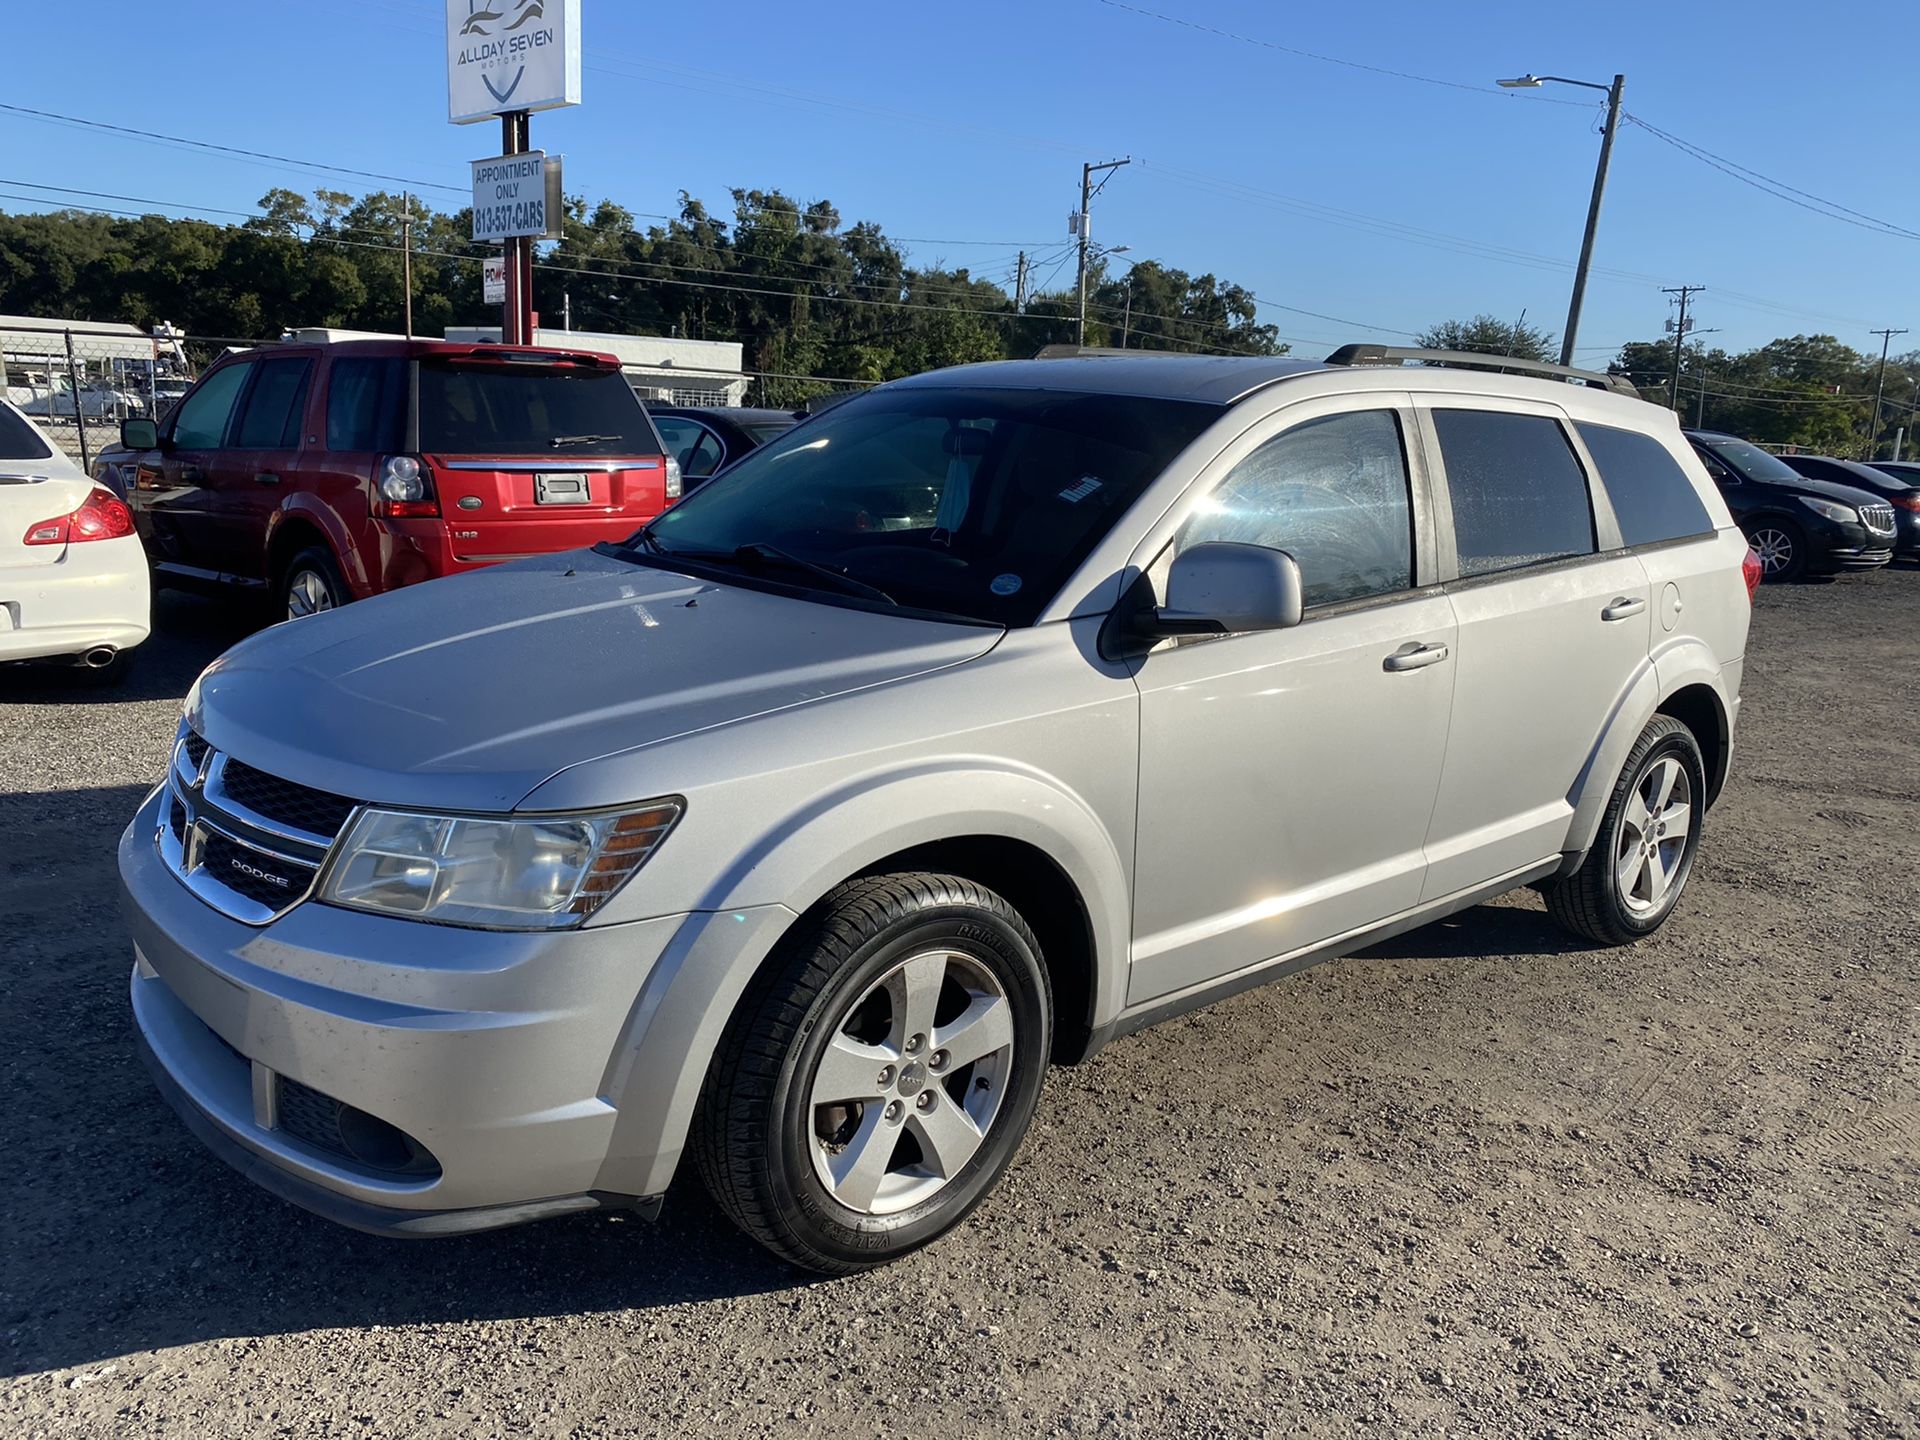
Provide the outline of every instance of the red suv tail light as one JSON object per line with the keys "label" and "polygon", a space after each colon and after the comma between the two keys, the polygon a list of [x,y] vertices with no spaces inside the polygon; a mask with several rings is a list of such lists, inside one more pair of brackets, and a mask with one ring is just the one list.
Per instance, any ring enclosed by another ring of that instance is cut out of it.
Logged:
{"label": "red suv tail light", "polygon": [[375,517],[394,518],[437,518],[441,514],[431,470],[417,456],[395,455],[386,458],[376,476],[370,511]]}
{"label": "red suv tail light", "polygon": [[1742,572],[1750,604],[1762,580],[1764,568],[1758,554],[1750,549],[1743,555]]}
{"label": "red suv tail light", "polygon": [[78,508],[68,514],[51,518],[30,526],[24,537],[25,545],[60,545],[126,537],[134,533],[133,517],[127,505],[103,487],[96,486],[86,497]]}
{"label": "red suv tail light", "polygon": [[1889,498],[1890,502],[1894,507],[1912,512],[1920,512],[1920,487]]}

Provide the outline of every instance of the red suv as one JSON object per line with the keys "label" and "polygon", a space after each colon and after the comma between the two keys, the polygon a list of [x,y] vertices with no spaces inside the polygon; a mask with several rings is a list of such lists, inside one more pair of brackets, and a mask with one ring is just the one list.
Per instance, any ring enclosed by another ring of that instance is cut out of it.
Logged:
{"label": "red suv", "polygon": [[505,560],[626,537],[679,496],[679,473],[612,356],[586,352],[418,341],[372,340],[278,346],[231,354],[210,368],[162,421],[126,421],[120,450],[103,455],[95,471],[126,494],[159,582],[219,583],[268,594],[277,616],[296,617],[395,588]]}

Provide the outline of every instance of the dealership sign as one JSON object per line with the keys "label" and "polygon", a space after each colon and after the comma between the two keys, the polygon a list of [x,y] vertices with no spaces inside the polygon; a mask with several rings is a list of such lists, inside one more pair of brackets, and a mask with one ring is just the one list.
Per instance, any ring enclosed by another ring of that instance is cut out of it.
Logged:
{"label": "dealership sign", "polygon": [[560,238],[562,214],[562,158],[531,150],[524,154],[496,157],[472,162],[472,240],[497,241],[520,237]]}
{"label": "dealership sign", "polygon": [[485,257],[482,262],[483,287],[482,302],[491,305],[504,304],[506,300],[506,257],[502,254]]}
{"label": "dealership sign", "polygon": [[447,0],[447,44],[450,122],[462,125],[510,112],[542,110],[578,104],[581,98],[580,0]]}

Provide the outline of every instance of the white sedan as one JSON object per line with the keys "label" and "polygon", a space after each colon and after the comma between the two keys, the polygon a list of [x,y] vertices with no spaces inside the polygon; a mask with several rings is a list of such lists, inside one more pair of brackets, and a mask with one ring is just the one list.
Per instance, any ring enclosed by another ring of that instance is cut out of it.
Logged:
{"label": "white sedan", "polygon": [[111,681],[126,673],[128,654],[150,634],[150,582],[146,559],[128,506],[63,456],[17,408],[0,400],[0,662],[39,659],[66,660]]}

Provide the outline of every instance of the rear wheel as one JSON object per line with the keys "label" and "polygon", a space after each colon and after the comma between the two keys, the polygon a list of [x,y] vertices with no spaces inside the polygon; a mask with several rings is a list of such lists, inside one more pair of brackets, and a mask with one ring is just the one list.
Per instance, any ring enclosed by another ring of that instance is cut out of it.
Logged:
{"label": "rear wheel", "polygon": [[348,603],[351,597],[331,555],[319,547],[310,547],[295,554],[283,569],[276,590],[276,620],[291,620],[338,608]]}
{"label": "rear wheel", "polygon": [[1803,532],[1791,522],[1775,517],[1764,517],[1746,524],[1745,530],[1750,548],[1761,560],[1763,581],[1783,581],[1797,578],[1805,571],[1807,542]]}
{"label": "rear wheel", "polygon": [[965,879],[917,873],[865,878],[840,886],[796,930],[737,1011],[710,1069],[691,1146],[704,1182],[721,1207],[743,1231],[793,1264],[825,1273],[848,1273],[886,1262],[930,1241],[961,1221],[997,1182],[1021,1142],[1039,1097],[1050,1046],[1050,992],[1032,932],[1001,897]]}
{"label": "rear wheel", "polygon": [[1685,725],[1670,716],[1656,715],[1635,743],[1613,791],[1598,836],[1578,872],[1542,888],[1549,911],[1560,924],[1577,935],[1604,945],[1626,945],[1656,930],[1673,910],[1690,876],[1698,846],[1706,792],[1704,766],[1696,739]]}

